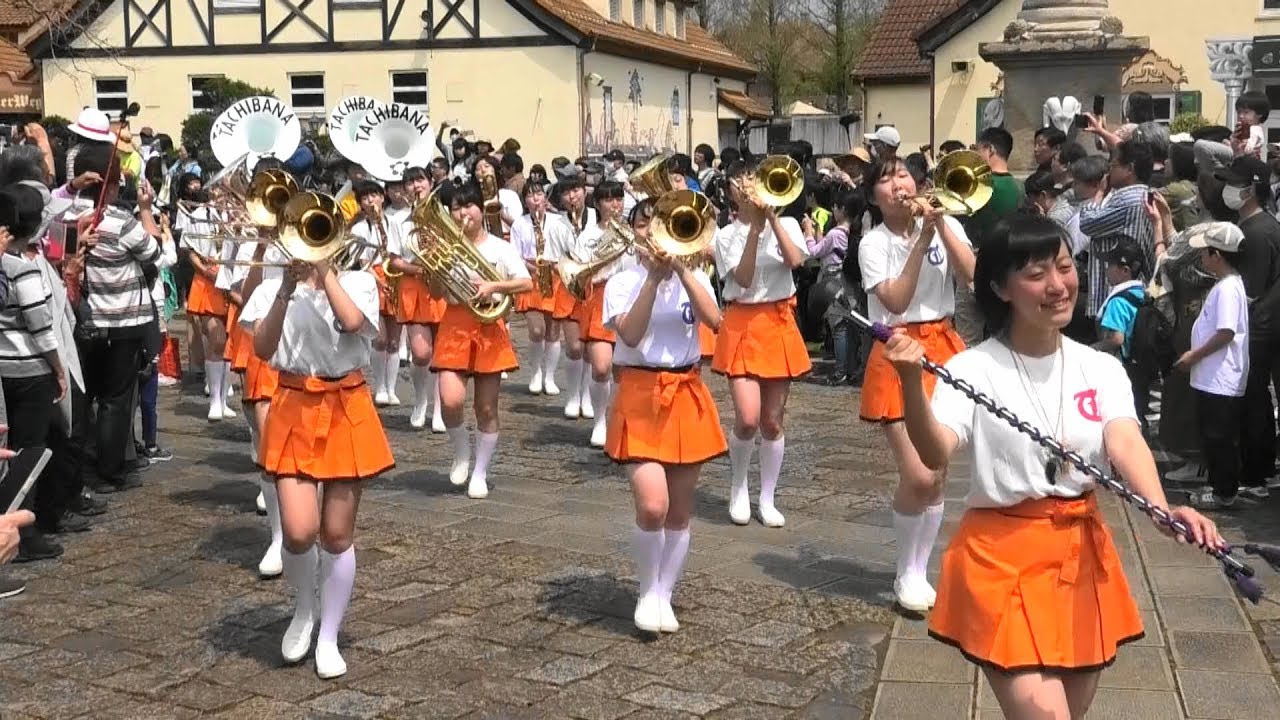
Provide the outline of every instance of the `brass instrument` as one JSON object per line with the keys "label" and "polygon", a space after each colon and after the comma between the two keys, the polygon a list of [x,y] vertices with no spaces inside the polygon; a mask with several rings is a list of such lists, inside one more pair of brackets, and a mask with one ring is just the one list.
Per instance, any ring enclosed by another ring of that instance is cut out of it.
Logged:
{"label": "brass instrument", "polygon": [[571,209],[566,210],[566,215],[574,232],[575,237],[585,229],[586,208],[575,211]]}
{"label": "brass instrument", "polygon": [[[280,214],[287,203],[300,189],[292,175],[282,170],[267,170],[257,173],[246,187],[234,165],[219,172],[210,182],[211,199],[209,203],[194,203],[180,200],[178,210],[194,221],[215,228],[213,233],[187,233],[184,239],[217,243],[226,242],[247,243],[260,242],[259,228],[278,226]],[[202,208],[209,210],[215,217],[203,219],[192,214]]]}
{"label": "brass instrument", "polygon": [[544,297],[550,297],[553,292],[553,264],[545,259],[545,239],[543,227],[545,220],[545,213],[540,213],[530,218],[534,229],[535,237],[535,278],[540,294]]}
{"label": "brass instrument", "polygon": [[385,224],[385,215],[379,210],[375,215],[373,222],[379,234],[380,246],[380,252],[383,258],[380,264],[381,269],[387,283],[385,290],[389,296],[389,303],[394,314],[399,310],[399,285],[404,273],[391,269],[390,264],[393,259],[388,249],[389,245]]}
{"label": "brass instrument", "polygon": [[346,269],[355,258],[355,253],[362,253],[371,245],[358,238],[348,236],[339,217],[336,203],[331,196],[312,192],[301,192],[294,195],[280,211],[279,237],[274,241],[277,247],[288,259],[283,261],[235,260],[222,262],[227,266],[262,267],[287,267],[295,261],[310,263],[330,262],[335,269]]}
{"label": "brass instrument", "polygon": [[493,235],[500,237],[504,236],[502,216],[502,207],[499,197],[499,190],[496,178],[489,163],[483,163],[483,169],[477,169],[476,175],[484,202],[483,206],[484,220],[486,230]]}
{"label": "brass instrument", "polygon": [[670,179],[670,174],[667,169],[667,162],[673,156],[670,154],[658,154],[631,173],[628,177],[628,182],[635,191],[642,193],[651,198],[657,198],[675,189]]}
{"label": "brass instrument", "polygon": [[710,248],[716,229],[714,211],[708,198],[700,193],[687,190],[667,192],[659,198],[648,238],[640,238],[630,229],[615,220],[610,220],[604,237],[591,261],[584,264],[565,257],[558,263],[557,268],[565,288],[577,299],[583,301],[588,296],[594,276],[628,252],[640,252],[656,255],[660,254],[683,261],[692,261]]}
{"label": "brass instrument", "polygon": [[903,203],[912,205],[914,215],[922,215],[926,205],[940,209],[944,215],[962,216],[974,214],[989,202],[993,193],[991,170],[978,153],[967,150],[952,152],[940,160],[934,172],[936,186],[928,192],[914,197],[899,198]]}
{"label": "brass instrument", "polygon": [[478,298],[473,276],[478,276],[482,281],[500,282],[504,279],[492,265],[481,255],[434,193],[414,203],[411,213],[416,243],[405,243],[406,250],[413,255],[414,261],[425,269],[434,281],[440,284],[456,303],[464,305],[483,323],[495,322],[505,316],[513,305],[509,295],[501,295],[498,299]]}
{"label": "brass instrument", "polygon": [[760,204],[770,207],[779,208],[787,206],[800,197],[804,188],[804,173],[800,165],[789,156],[779,155],[766,157],[749,178],[739,179],[736,183],[741,191]]}

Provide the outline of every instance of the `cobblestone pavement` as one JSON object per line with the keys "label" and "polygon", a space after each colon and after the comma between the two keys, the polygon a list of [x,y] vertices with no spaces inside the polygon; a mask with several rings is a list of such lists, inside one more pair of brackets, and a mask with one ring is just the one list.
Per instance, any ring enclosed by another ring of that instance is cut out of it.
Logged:
{"label": "cobblestone pavement", "polygon": [[[504,383],[501,440],[492,470],[490,499],[470,501],[446,480],[449,452],[443,436],[410,431],[407,406],[383,412],[399,467],[366,491],[357,531],[358,583],[340,642],[351,671],[338,681],[319,681],[310,662],[283,668],[278,643],[289,618],[283,580],[257,580],[255,568],[268,536],[252,509],[256,493],[242,420],[208,424],[198,386],[162,390],[162,437],[177,457],[146,472],[144,487],[118,497],[90,533],[67,538],[64,559],[3,570],[29,580],[27,593],[0,603],[0,718],[455,718],[912,718],[998,717],[989,693],[954,652],[923,637],[923,623],[894,615],[889,604],[894,552],[887,502],[894,475],[879,435],[853,419],[854,392],[799,383],[789,405],[789,441],[778,505],[788,517],[785,530],[731,526],[726,515],[727,462],[710,463],[699,490],[689,570],[675,597],[682,630],[660,639],[644,638],[631,625],[635,588],[628,558],[631,502],[619,470],[588,445],[589,423],[563,419],[557,401],[527,395],[524,372]],[[1276,707],[1280,698],[1270,671],[1280,649],[1280,614],[1272,604],[1243,613],[1212,567],[1113,506],[1107,509],[1150,630],[1142,645],[1125,649],[1104,684],[1095,718],[1234,718],[1239,707]],[[1237,515],[1250,538],[1277,540],[1276,504]],[[731,416],[723,381],[710,379],[725,421]],[[951,502],[943,538],[955,525],[961,503]],[[958,478],[947,491],[953,501],[963,497],[966,483]]]}

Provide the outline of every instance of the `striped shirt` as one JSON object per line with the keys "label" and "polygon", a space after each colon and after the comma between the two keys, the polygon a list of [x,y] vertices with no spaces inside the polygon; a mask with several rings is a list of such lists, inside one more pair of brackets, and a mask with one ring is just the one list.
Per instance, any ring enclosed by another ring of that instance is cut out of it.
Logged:
{"label": "striped shirt", "polygon": [[1109,285],[1105,276],[1106,263],[1104,257],[1122,242],[1132,243],[1142,250],[1148,268],[1154,267],[1154,228],[1146,212],[1146,199],[1150,190],[1147,185],[1137,184],[1111,191],[1101,202],[1086,202],[1079,208],[1079,231],[1090,238],[1088,269],[1088,302],[1086,310],[1087,317],[1097,317],[1106,298]]}
{"label": "striped shirt", "polygon": [[0,377],[15,378],[49,375],[53,371],[43,355],[57,350],[57,338],[54,332],[50,292],[43,281],[41,271],[33,262],[6,252],[0,259],[4,273],[9,279],[10,291],[0,312]]}
{"label": "striped shirt", "polygon": [[89,315],[84,321],[88,329],[103,330],[140,327],[150,322],[154,315],[150,292],[144,277],[143,264],[155,264],[162,254],[159,244],[129,213],[111,207],[105,214],[99,228],[99,243],[87,253],[83,293],[88,303]]}

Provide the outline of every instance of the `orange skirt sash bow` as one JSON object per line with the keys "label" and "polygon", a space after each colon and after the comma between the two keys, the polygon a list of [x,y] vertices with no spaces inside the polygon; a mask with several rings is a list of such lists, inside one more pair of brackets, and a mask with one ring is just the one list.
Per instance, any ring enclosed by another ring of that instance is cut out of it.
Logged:
{"label": "orange skirt sash bow", "polygon": [[752,304],[731,302],[723,311],[721,327],[716,334],[716,344],[711,367],[715,372],[731,377],[751,377],[759,379],[794,379],[807,374],[812,367],[808,352],[795,319],[794,310],[796,302],[794,296],[780,301]]}
{"label": "orange skirt sash bow", "polygon": [[1110,534],[1098,510],[1096,497],[1092,493],[1076,499],[1050,498],[1026,501],[1010,508],[969,509],[943,558],[937,603],[929,619],[929,634],[960,649],[972,662],[1009,671],[1092,671],[1114,663],[1118,646],[1143,636],[1143,626]]}
{"label": "orange skirt sash bow", "polygon": [[627,367],[616,367],[618,384],[616,394],[611,405],[604,451],[616,462],[655,462],[674,465],[699,464],[727,452],[727,443],[720,424],[714,400],[702,379],[699,366],[675,369]]}
{"label": "orange skirt sash bow", "polygon": [[315,481],[365,480],[374,477],[394,467],[394,460],[383,428],[362,373],[354,371],[341,378],[327,379],[281,372],[260,446],[259,463],[267,473],[277,477],[298,477]]}
{"label": "orange skirt sash bow", "polygon": [[[889,423],[901,421],[904,415],[901,383],[895,370],[885,356],[883,343],[876,342],[869,355],[863,383],[859,416],[863,421],[879,423]],[[940,320],[894,326],[905,329],[906,334],[920,342],[924,347],[926,357],[942,366],[952,357],[965,349],[964,342],[956,332],[950,318]],[[922,380],[926,395],[931,398],[936,384],[936,376],[931,373],[923,373]]]}

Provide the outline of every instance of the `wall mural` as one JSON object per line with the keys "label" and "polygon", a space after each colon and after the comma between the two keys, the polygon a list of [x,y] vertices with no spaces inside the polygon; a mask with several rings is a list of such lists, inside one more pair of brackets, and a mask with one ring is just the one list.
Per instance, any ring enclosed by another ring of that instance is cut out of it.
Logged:
{"label": "wall mural", "polygon": [[598,155],[613,149],[621,149],[628,157],[645,158],[659,152],[677,150],[682,98],[679,87],[672,87],[668,102],[661,105],[646,105],[644,101],[645,93],[644,78],[637,68],[627,72],[627,90],[625,102],[615,106],[613,86],[602,86],[599,99],[592,97],[587,110],[585,134],[587,154]]}

